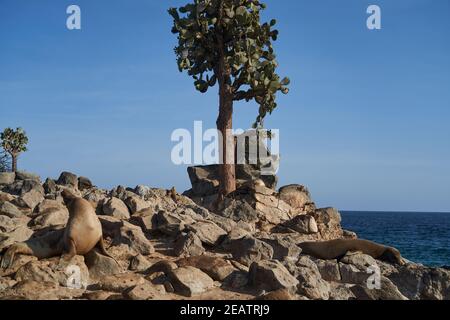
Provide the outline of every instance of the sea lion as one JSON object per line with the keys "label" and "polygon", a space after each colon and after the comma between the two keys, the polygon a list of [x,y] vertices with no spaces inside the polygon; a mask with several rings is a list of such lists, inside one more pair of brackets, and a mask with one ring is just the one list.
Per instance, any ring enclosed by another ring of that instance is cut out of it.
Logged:
{"label": "sea lion", "polygon": [[395,264],[403,265],[406,263],[397,249],[372,242],[367,240],[353,239],[340,239],[321,242],[304,242],[297,245],[302,249],[302,254],[306,254],[319,259],[328,260],[339,259],[346,255],[349,252],[360,252],[372,256],[373,258]]}
{"label": "sea lion", "polygon": [[15,255],[19,254],[32,255],[40,259],[50,258],[55,256],[62,255],[62,259],[66,262],[70,261],[75,255],[85,255],[96,247],[99,249],[100,253],[117,261],[108,254],[104,246],[102,230],[101,224],[91,204],[87,200],[77,197],[65,189],[61,194],[69,212],[69,218],[66,228],[51,232],[41,237],[31,239],[22,243],[18,243],[13,245],[8,249],[3,257],[0,267],[6,269],[12,265]]}

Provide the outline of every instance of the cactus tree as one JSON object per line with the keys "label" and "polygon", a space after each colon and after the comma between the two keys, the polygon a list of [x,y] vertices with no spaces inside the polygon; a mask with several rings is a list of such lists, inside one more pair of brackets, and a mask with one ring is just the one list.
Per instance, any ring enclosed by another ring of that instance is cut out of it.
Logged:
{"label": "cactus tree", "polygon": [[277,20],[262,24],[260,14],[267,7],[259,0],[196,0],[182,7],[168,9],[174,20],[173,33],[178,35],[178,46],[174,49],[178,59],[178,66],[180,71],[186,71],[194,80],[195,88],[204,94],[209,88],[219,84],[219,115],[217,121],[217,128],[221,133],[223,138],[220,155],[221,164],[220,175],[220,193],[223,197],[236,189],[234,160],[230,163],[228,154],[235,150],[227,150],[227,141],[233,141],[230,130],[232,129],[233,102],[242,100],[249,101],[254,100],[259,106],[259,110],[254,127],[261,127],[265,117],[277,107],[276,98],[276,92],[288,93],[289,78],[281,79],[276,72],[277,64],[272,43],[277,39],[278,31],[273,28]]}
{"label": "cactus tree", "polygon": [[1,133],[0,137],[2,142],[2,146],[5,151],[11,156],[12,164],[12,171],[15,172],[17,171],[17,160],[20,153],[27,151],[26,146],[28,142],[28,138],[25,132],[22,128],[18,128],[15,130],[8,128]]}

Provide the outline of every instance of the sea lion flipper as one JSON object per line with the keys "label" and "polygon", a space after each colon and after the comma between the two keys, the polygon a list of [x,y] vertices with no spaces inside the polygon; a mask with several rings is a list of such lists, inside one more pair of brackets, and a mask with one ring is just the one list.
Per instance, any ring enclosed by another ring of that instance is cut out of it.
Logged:
{"label": "sea lion flipper", "polygon": [[5,269],[7,269],[12,266],[15,256],[18,254],[33,255],[33,254],[32,250],[28,247],[26,243],[16,243],[9,247],[7,251],[5,253],[2,259],[0,266],[0,268]]}
{"label": "sea lion flipper", "polygon": [[102,255],[106,256],[114,260],[119,267],[120,265],[116,259],[109,254],[106,250],[104,245],[104,241],[102,237],[101,237],[98,243],[97,242],[97,247]]}

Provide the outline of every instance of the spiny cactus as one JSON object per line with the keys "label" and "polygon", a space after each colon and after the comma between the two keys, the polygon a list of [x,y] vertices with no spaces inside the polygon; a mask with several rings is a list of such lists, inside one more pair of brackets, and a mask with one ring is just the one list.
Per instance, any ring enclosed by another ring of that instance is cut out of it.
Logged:
{"label": "spiny cactus", "polygon": [[221,194],[226,195],[235,190],[235,173],[234,164],[227,163],[227,141],[231,141],[229,131],[232,127],[233,102],[243,100],[248,101],[255,100],[259,106],[258,115],[253,126],[257,128],[262,127],[264,119],[268,114],[272,113],[277,106],[276,99],[276,93],[280,91],[286,95],[289,91],[288,86],[291,81],[287,78],[282,78],[275,72],[278,66],[272,42],[277,39],[279,32],[274,28],[277,20],[261,23],[261,11],[265,9],[266,5],[257,0],[196,0],[179,8],[170,8],[169,13],[172,17],[174,22],[172,32],[178,36],[178,45],[174,47],[180,72],[185,71],[194,79],[195,88],[202,93],[207,92],[209,88],[218,84],[220,99],[217,126],[223,137],[223,143],[220,154],[220,160],[222,164],[220,176]]}

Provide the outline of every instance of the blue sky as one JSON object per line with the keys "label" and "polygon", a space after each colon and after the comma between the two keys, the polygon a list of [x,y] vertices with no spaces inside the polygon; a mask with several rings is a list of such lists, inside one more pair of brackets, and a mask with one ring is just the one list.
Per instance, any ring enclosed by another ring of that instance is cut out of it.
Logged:
{"label": "blue sky", "polygon": [[[354,210],[450,211],[450,0],[344,0],[268,0],[264,19],[277,18],[281,35],[276,44],[280,74],[289,76],[292,81],[290,95],[279,95],[279,108],[266,122],[267,127],[280,129],[282,163],[280,173],[280,184],[297,183],[307,185],[319,205]],[[214,127],[217,114],[217,91],[211,90],[206,96],[196,92],[189,77],[178,72],[173,51],[177,39],[170,33],[171,21],[166,11],[168,7],[182,5],[187,1],[121,0],[57,0],[52,1],[0,0],[0,128],[22,126],[30,136],[29,151],[22,156],[19,163],[20,168],[39,173],[43,177],[56,177],[65,169],[89,177],[98,185],[107,188],[120,184],[131,186],[140,184],[184,190],[190,187],[185,167],[174,166],[170,159],[172,131],[177,128],[192,129],[194,120],[204,120],[204,127]],[[256,105],[240,103],[236,106],[235,127],[249,128],[257,112]],[[82,31],[66,30],[66,8],[71,4],[80,5],[82,12]],[[382,31],[369,31],[366,27],[366,9],[372,3],[382,8]]]}

